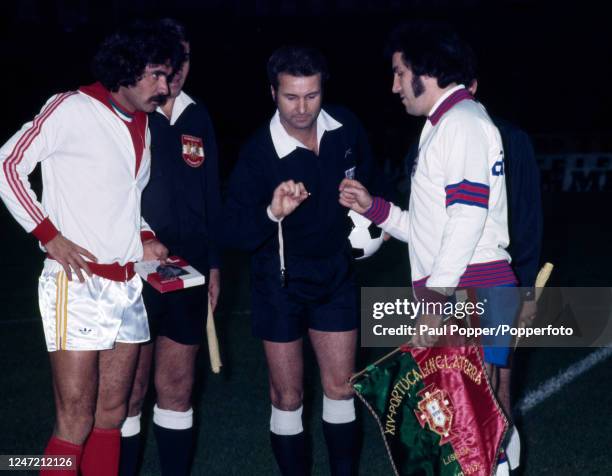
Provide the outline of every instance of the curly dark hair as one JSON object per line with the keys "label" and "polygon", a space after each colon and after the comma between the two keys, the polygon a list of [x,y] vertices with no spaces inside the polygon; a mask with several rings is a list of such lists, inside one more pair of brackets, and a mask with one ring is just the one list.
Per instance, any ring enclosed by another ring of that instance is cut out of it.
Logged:
{"label": "curly dark hair", "polygon": [[386,48],[386,55],[391,56],[397,52],[401,53],[404,64],[411,69],[413,74],[417,76],[426,75],[437,79],[438,87],[444,88],[453,83],[469,85],[470,81],[476,77],[476,57],[470,45],[461,38],[447,23],[420,22],[418,23],[405,23],[394,30],[390,36]]}
{"label": "curly dark hair", "polygon": [[160,27],[169,30],[173,33],[179,37],[182,42],[189,42],[189,36],[186,28],[184,24],[172,18],[162,18],[159,22]]}
{"label": "curly dark hair", "polygon": [[166,64],[172,67],[173,71],[177,71],[181,66],[185,57],[185,52],[179,35],[171,29],[163,26],[160,21],[138,21],[127,26],[108,36],[102,43],[92,62],[92,71],[95,78],[111,91],[116,91],[122,86],[127,87],[135,85],[138,80],[142,75],[147,65],[156,64],[154,65]]}
{"label": "curly dark hair", "polygon": [[274,51],[269,60],[267,66],[268,79],[274,90],[278,90],[278,78],[279,74],[283,73],[298,77],[313,76],[317,74],[321,74],[321,79],[323,83],[328,79],[328,75],[327,61],[321,52],[311,47],[297,46],[283,46]]}

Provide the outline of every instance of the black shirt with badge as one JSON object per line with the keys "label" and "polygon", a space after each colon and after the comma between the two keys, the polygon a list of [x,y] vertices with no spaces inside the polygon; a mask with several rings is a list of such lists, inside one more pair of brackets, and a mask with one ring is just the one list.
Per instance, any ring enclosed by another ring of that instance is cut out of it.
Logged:
{"label": "black shirt with badge", "polygon": [[221,208],[218,168],[218,155],[213,126],[207,109],[201,103],[190,103],[172,126],[165,115],[157,111],[149,114],[149,126],[151,134],[151,177],[142,197],[142,215],[155,233],[157,238],[169,248],[171,254],[181,256],[202,273],[207,273],[209,268],[219,268],[219,256],[217,238]]}

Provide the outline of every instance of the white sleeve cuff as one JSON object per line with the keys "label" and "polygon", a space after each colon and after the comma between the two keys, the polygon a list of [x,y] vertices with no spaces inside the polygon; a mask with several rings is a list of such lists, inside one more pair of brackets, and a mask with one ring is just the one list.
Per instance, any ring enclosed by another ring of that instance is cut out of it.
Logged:
{"label": "white sleeve cuff", "polygon": [[278,222],[282,221],[282,217],[281,219],[279,219],[273,215],[270,205],[269,205],[266,210],[268,217],[271,221],[278,223]]}

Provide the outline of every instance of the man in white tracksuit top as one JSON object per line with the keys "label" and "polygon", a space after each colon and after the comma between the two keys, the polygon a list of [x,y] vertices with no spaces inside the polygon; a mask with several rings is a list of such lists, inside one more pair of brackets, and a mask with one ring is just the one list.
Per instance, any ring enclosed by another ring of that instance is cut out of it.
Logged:
{"label": "man in white tracksuit top", "polygon": [[[119,429],[126,413],[126,402],[140,343],[149,339],[149,332],[146,314],[141,296],[142,282],[134,273],[134,262],[143,259],[164,259],[167,251],[142,219],[140,212],[141,194],[149,179],[150,159],[150,140],[147,128],[147,114],[161,104],[168,93],[167,77],[182,61],[184,52],[179,40],[162,35],[150,24],[137,24],[108,37],[102,45],[94,61],[94,72],[99,82],[73,91],[53,96],[33,121],[26,124],[0,150],[0,196],[17,221],[38,239],[47,256],[39,282],[39,301],[45,338],[51,361],[56,405],[56,420],[54,432],[45,450],[46,455],[71,455],[77,463],[69,474],[118,474]],[[41,162],[43,185],[42,202],[38,201],[29,184],[28,175]],[[55,469],[42,469],[41,474],[56,474]]]}
{"label": "man in white tracksuit top", "polygon": [[[512,324],[519,306],[518,290],[514,289],[499,291],[500,287],[515,287],[517,282],[509,263],[510,257],[506,250],[509,242],[502,142],[498,131],[482,106],[477,103],[461,82],[473,76],[472,51],[452,32],[441,27],[400,28],[392,36],[389,49],[394,73],[393,92],[399,95],[409,115],[428,117],[419,140],[418,156],[413,168],[409,210],[405,211],[378,197],[372,197],[358,181],[345,179],[340,186],[340,203],[366,216],[391,235],[408,243],[413,286],[418,289],[417,296],[431,302],[445,302],[455,288],[477,288],[478,300],[487,302],[486,325],[501,323]],[[485,346],[484,355],[490,374],[495,375],[495,365],[506,365],[509,353],[508,342],[495,340],[496,346]],[[432,337],[419,335],[413,342],[418,345],[432,345]],[[503,462],[502,472],[506,470],[507,463]]]}

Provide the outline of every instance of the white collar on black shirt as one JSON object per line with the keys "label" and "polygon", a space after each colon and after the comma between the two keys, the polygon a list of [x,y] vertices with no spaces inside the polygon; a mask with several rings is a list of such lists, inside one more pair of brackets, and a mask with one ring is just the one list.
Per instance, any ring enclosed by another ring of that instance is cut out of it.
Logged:
{"label": "white collar on black shirt", "polygon": [[[270,122],[270,131],[272,139],[276,152],[280,159],[284,158],[292,152],[298,147],[307,148],[304,144],[292,136],[288,134],[281,122],[278,109]],[[318,146],[325,131],[329,131],[337,129],[343,125],[336,120],[322,109],[321,110],[316,120],[317,132],[317,142]]]}
{"label": "white collar on black shirt", "polygon": [[[170,125],[174,125],[177,120],[188,106],[195,103],[195,101],[183,91],[181,91],[174,101],[172,112],[170,120]],[[165,116],[165,115],[161,107],[157,107],[155,112],[157,112]]]}

